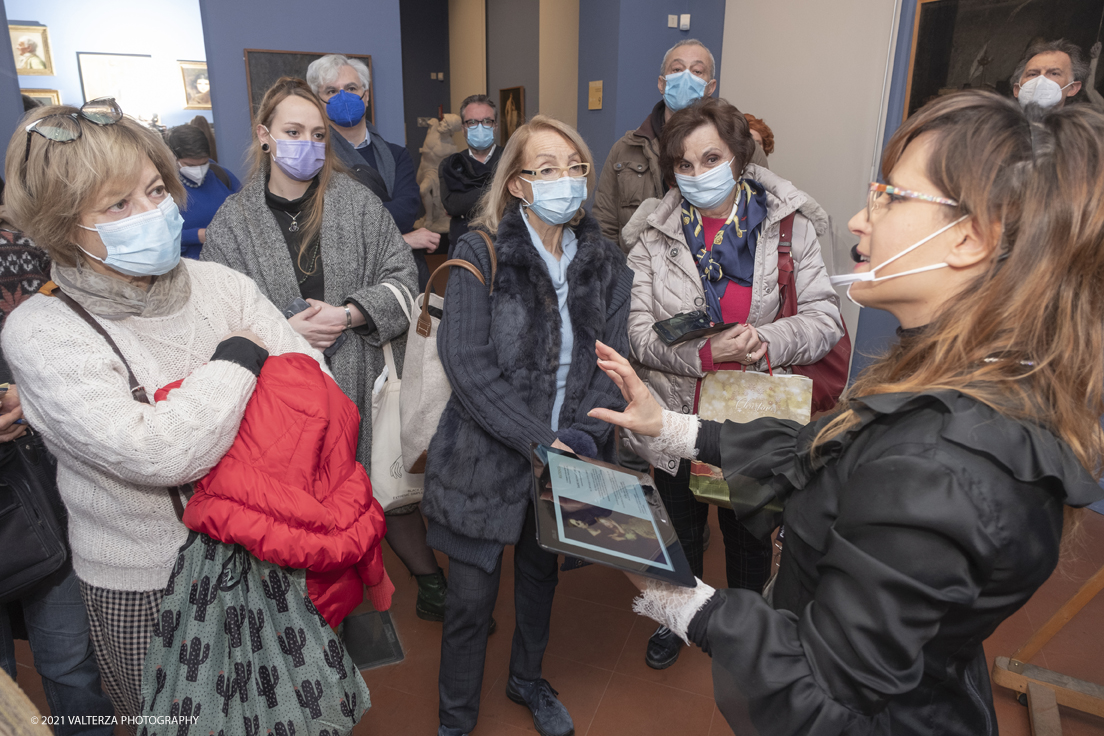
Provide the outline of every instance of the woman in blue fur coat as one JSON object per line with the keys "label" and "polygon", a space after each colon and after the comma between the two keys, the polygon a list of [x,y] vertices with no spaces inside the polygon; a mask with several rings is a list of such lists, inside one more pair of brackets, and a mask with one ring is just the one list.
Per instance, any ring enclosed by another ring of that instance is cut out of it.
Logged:
{"label": "woman in blue fur coat", "polygon": [[[624,405],[619,389],[596,366],[596,339],[627,355],[627,326],[633,277],[618,246],[601,235],[598,223],[581,208],[594,175],[591,152],[574,128],[539,115],[511,136],[474,226],[496,235],[497,271],[491,290],[463,269],[454,269],[449,280],[437,347],[454,391],[428,450],[423,512],[429,520],[429,544],[451,557],[439,679],[441,736],[469,734],[476,726],[490,615],[497,595],[504,545],[514,544],[516,622],[506,695],[531,709],[537,731],[544,736],[572,735],[573,721],[540,673],[557,579],[557,557],[537,546],[531,494],[530,442],[544,443],[607,461],[614,460],[616,439],[611,427],[586,416],[592,408]],[[472,261],[491,284],[491,258],[480,235],[470,232],[457,243],[452,256]]]}

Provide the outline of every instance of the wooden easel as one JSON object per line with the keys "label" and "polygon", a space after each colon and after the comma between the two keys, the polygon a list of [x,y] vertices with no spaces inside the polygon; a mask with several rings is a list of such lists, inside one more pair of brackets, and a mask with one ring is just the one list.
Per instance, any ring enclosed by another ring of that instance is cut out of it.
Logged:
{"label": "wooden easel", "polygon": [[1045,623],[1029,639],[1012,657],[996,657],[992,672],[992,683],[1026,694],[1032,733],[1036,736],[1059,736],[1062,732],[1058,709],[1058,704],[1104,718],[1104,686],[1070,677],[1057,672],[1032,665],[1028,663],[1079,611],[1104,589],[1104,565]]}

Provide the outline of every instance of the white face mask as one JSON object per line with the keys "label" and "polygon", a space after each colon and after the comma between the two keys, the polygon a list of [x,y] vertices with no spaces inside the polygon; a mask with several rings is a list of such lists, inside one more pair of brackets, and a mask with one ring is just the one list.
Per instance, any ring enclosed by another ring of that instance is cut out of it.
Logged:
{"label": "white face mask", "polygon": [[850,291],[850,286],[857,282],[868,282],[875,283],[914,274],[940,269],[949,266],[946,262],[920,267],[881,277],[876,277],[876,272],[885,267],[967,219],[970,215],[964,215],[959,218],[905,249],[896,255],[868,271],[834,276],[829,279],[833,286],[848,285],[847,297],[853,302],[863,306],[852,297]]}
{"label": "white face mask", "polygon": [[209,163],[198,166],[180,166],[180,174],[198,185],[202,184],[209,169]]}
{"label": "white face mask", "polygon": [[1073,81],[1063,87],[1059,87],[1058,83],[1049,78],[1041,75],[1029,80],[1020,86],[1019,94],[1017,98],[1022,108],[1032,103],[1044,108],[1049,108],[1058,104],[1062,99],[1064,90],[1073,84]]}

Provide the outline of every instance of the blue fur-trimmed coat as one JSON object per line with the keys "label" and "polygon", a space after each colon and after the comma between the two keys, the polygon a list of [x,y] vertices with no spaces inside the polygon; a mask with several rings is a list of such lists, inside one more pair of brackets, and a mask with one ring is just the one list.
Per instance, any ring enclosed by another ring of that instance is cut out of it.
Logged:
{"label": "blue fur-trimmed coat", "polygon": [[[532,496],[531,441],[550,445],[558,438],[579,453],[608,461],[614,460],[616,438],[612,426],[586,416],[595,407],[623,408],[625,403],[617,386],[597,368],[594,344],[597,339],[628,355],[627,327],[633,275],[617,245],[602,236],[597,222],[588,216],[575,227],[579,250],[567,270],[569,312],[575,341],[557,433],[550,429],[561,338],[561,321],[557,298],[548,270],[529,235],[519,209],[511,205],[501,221],[495,245],[499,264],[492,294],[469,272],[453,268],[446,291],[444,313],[438,334],[439,353],[453,391],[428,450],[422,512],[434,524],[442,525],[455,537],[512,545],[518,540]],[[473,262],[488,279],[491,271],[487,250],[479,234],[468,233],[455,246],[451,256]]]}

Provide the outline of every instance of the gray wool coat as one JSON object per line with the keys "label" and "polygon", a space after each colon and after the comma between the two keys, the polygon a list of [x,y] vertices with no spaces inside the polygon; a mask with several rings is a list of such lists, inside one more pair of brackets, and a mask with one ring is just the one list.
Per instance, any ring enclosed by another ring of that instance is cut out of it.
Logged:
{"label": "gray wool coat", "polygon": [[[375,324],[373,331],[353,330],[343,346],[331,357],[330,368],[341,390],[359,406],[361,418],[357,459],[370,471],[372,434],[371,405],[373,383],[385,367],[382,345],[391,340],[398,371],[402,371],[408,320],[391,290],[381,284],[386,281],[413,295],[417,293],[416,267],[410,249],[403,240],[392,219],[375,195],[345,174],[335,173],[326,191],[321,237],[325,301],[333,306],[353,302],[365,309]],[[221,263],[251,277],[268,298],[281,310],[301,295],[290,255],[278,223],[265,201],[265,177],[258,176],[224,202],[209,226],[200,259]]]}

